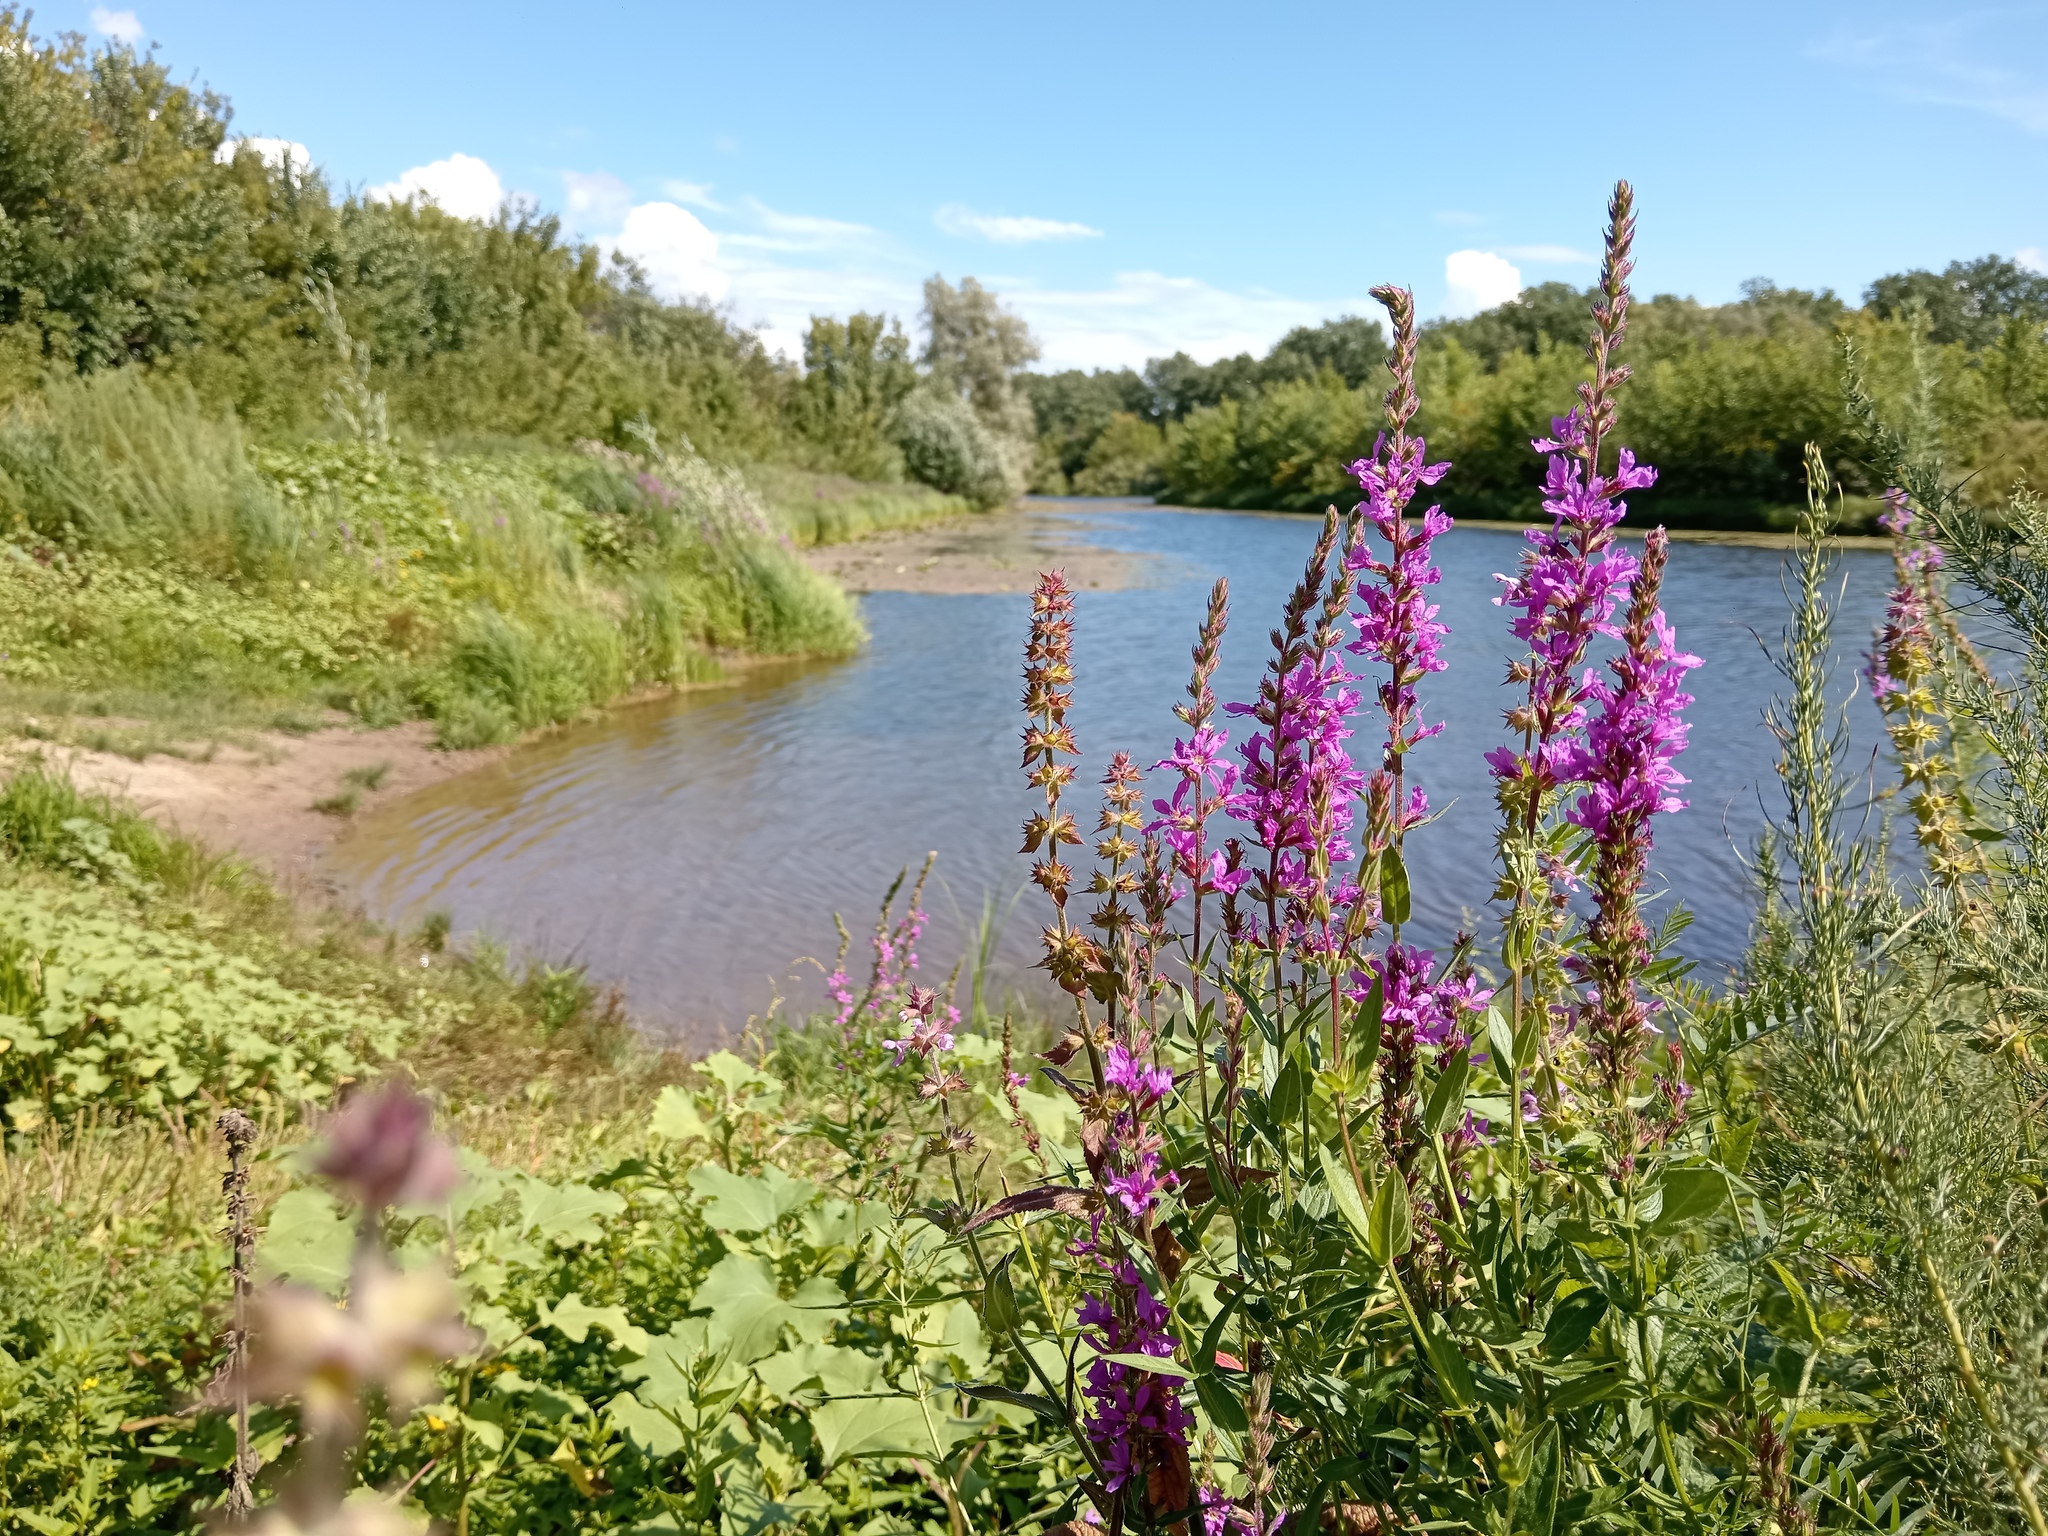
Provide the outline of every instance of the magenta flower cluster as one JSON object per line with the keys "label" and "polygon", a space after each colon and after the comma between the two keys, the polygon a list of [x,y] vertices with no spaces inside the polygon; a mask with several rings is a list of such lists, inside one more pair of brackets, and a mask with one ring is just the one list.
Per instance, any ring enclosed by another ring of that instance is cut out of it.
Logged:
{"label": "magenta flower cluster", "polygon": [[[1145,1468],[1138,1455],[1141,1447],[1164,1441],[1185,1447],[1193,1418],[1179,1400],[1173,1377],[1098,1357],[1089,1368],[1084,1389],[1091,1408],[1086,1428],[1101,1457],[1105,1490],[1115,1493]],[[1079,1310],[1079,1322],[1094,1332],[1093,1345],[1103,1355],[1139,1355],[1171,1360],[1178,1342],[1166,1331],[1171,1312],[1151,1294],[1135,1265],[1126,1260],[1112,1267],[1115,1292],[1091,1294]],[[1130,1316],[1121,1316],[1112,1296],[1126,1301]]]}
{"label": "magenta flower cluster", "polygon": [[1365,782],[1343,743],[1353,734],[1349,722],[1362,699],[1338,656],[1303,658],[1280,678],[1278,687],[1258,703],[1227,703],[1227,713],[1254,716],[1267,728],[1250,736],[1239,749],[1243,764],[1237,792],[1226,801],[1225,811],[1248,828],[1253,842],[1268,853],[1267,870],[1224,875],[1217,861],[1218,889],[1232,890],[1255,883],[1260,897],[1280,904],[1307,899],[1312,889],[1311,864],[1320,853],[1328,868],[1347,862],[1354,856],[1348,841],[1353,802]]}
{"label": "magenta flower cluster", "polygon": [[1626,835],[1640,835],[1645,852],[1651,846],[1648,817],[1683,809],[1687,803],[1669,791],[1689,781],[1675,769],[1674,760],[1687,744],[1688,726],[1680,713],[1694,701],[1681,687],[1685,672],[1702,665],[1700,657],[1677,650],[1673,629],[1660,608],[1649,615],[1647,642],[1633,644],[1613,662],[1614,681],[1595,678],[1586,683],[1587,694],[1599,707],[1565,757],[1565,778],[1586,786],[1566,815],[1604,845]]}
{"label": "magenta flower cluster", "polygon": [[1498,779],[1534,777],[1541,792],[1570,781],[1571,741],[1584,723],[1589,676],[1578,671],[1594,635],[1619,636],[1611,616],[1638,571],[1638,561],[1615,543],[1611,532],[1627,513],[1622,493],[1652,486],[1657,472],[1623,448],[1613,476],[1587,472],[1588,429],[1585,409],[1577,408],[1553,422],[1553,437],[1533,440],[1532,448],[1548,455],[1543,508],[1554,519],[1551,528],[1528,530],[1530,545],[1515,576],[1496,575],[1504,588],[1496,603],[1515,611],[1511,631],[1528,646],[1529,704],[1509,717],[1530,740],[1525,753],[1505,745],[1487,754],[1487,761]]}
{"label": "magenta flower cluster", "polygon": [[[1373,578],[1362,584],[1352,654],[1371,656],[1389,667],[1389,676],[1378,688],[1379,702],[1388,722],[1387,750],[1390,759],[1443,730],[1442,724],[1425,725],[1416,720],[1418,706],[1415,685],[1423,676],[1446,669],[1439,645],[1449,629],[1438,620],[1439,607],[1427,600],[1427,589],[1441,582],[1441,569],[1431,560],[1431,544],[1453,526],[1451,517],[1432,505],[1415,524],[1406,517],[1406,507],[1420,489],[1438,483],[1451,467],[1447,461],[1427,464],[1425,440],[1401,434],[1390,445],[1384,437],[1376,442],[1374,455],[1348,467],[1366,493],[1358,511],[1391,546],[1384,560],[1362,546],[1346,558],[1350,568]],[[1412,807],[1417,820],[1426,810],[1426,801]]]}

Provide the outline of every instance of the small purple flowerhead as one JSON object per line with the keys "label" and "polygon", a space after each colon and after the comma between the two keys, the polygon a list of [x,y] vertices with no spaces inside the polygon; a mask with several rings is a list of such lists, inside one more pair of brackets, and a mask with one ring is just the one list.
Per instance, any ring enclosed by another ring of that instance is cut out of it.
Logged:
{"label": "small purple flowerhead", "polygon": [[330,1123],[326,1145],[314,1170],[344,1187],[367,1210],[394,1205],[423,1205],[441,1202],[462,1179],[453,1146],[432,1133],[432,1107],[404,1084],[393,1083],[376,1090],[355,1095]]}

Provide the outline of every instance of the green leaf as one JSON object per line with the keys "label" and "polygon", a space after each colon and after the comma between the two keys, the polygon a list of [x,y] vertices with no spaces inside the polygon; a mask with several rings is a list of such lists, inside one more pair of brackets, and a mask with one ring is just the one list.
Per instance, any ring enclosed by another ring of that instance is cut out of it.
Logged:
{"label": "green leaf", "polygon": [[983,1290],[981,1310],[982,1319],[988,1328],[999,1335],[1006,1335],[1015,1329],[1020,1319],[1014,1288],[1008,1270],[1015,1253],[1008,1253],[1002,1258],[989,1273]]}
{"label": "green leaf", "polygon": [[1319,1154],[1326,1182],[1337,1210],[1362,1244],[1371,1247],[1370,1220],[1367,1209],[1347,1165],[1327,1146],[1318,1146]]}
{"label": "green leaf", "polygon": [[1484,1030],[1493,1059],[1494,1070],[1511,1089],[1515,1080],[1513,1067],[1516,1053],[1516,1044],[1510,1023],[1506,1015],[1496,1004],[1488,1007],[1484,1020]]}
{"label": "green leaf", "polygon": [[696,1108],[693,1096],[677,1084],[663,1088],[651,1115],[648,1129],[652,1135],[679,1142],[695,1139],[708,1139],[708,1129]]}
{"label": "green leaf", "polygon": [[[1472,1404],[1474,1392],[1474,1381],[1471,1368],[1440,1314],[1430,1314],[1421,1341],[1440,1395],[1452,1410],[1463,1410]],[[1396,1174],[1390,1174],[1385,1182],[1391,1184],[1401,1182]]]}
{"label": "green leaf", "polygon": [[1371,1072],[1381,1048],[1384,1013],[1384,996],[1382,980],[1375,976],[1353,1027],[1352,1044],[1354,1068],[1360,1080],[1364,1081]]}
{"label": "green leaf", "polygon": [[1470,1066],[1468,1049],[1462,1047],[1452,1055],[1441,1069],[1424,1111],[1424,1127],[1430,1135],[1440,1135],[1462,1108]]}
{"label": "green leaf", "polygon": [[1825,1348],[1826,1336],[1817,1311],[1802,1285],[1786,1266],[1776,1259],[1771,1259],[1766,1262],[1787,1292],[1792,1304],[1795,1328],[1801,1337],[1816,1349]]}
{"label": "green leaf", "polygon": [[668,1415],[643,1403],[631,1391],[614,1397],[605,1408],[611,1420],[647,1453],[659,1459],[675,1456],[683,1450],[686,1442],[682,1428]]}
{"label": "green leaf", "polygon": [[348,1277],[355,1241],[355,1223],[342,1213],[336,1201],[321,1189],[305,1188],[290,1191],[277,1202],[257,1252],[258,1265],[267,1272],[337,1293]]}
{"label": "green leaf", "polygon": [[518,1184],[521,1207],[521,1230],[537,1231],[542,1238],[564,1248],[598,1242],[603,1234],[598,1219],[621,1214],[627,1209],[624,1197],[613,1191],[596,1189],[584,1184],[555,1185],[536,1178],[522,1177]]}
{"label": "green leaf", "polygon": [[1608,1311],[1610,1303],[1606,1295],[1597,1288],[1589,1287],[1571,1293],[1554,1305],[1543,1332],[1543,1349],[1546,1356],[1555,1361],[1564,1360],[1584,1347]]}
{"label": "green leaf", "polygon": [[706,1198],[705,1219],[716,1231],[761,1232],[771,1231],[783,1217],[808,1202],[818,1190],[807,1180],[795,1179],[771,1164],[758,1176],[739,1175],[710,1163],[693,1168],[687,1178],[691,1186]]}
{"label": "green leaf", "polygon": [[798,1311],[780,1296],[775,1281],[760,1258],[750,1254],[728,1253],[711,1271],[692,1298],[692,1307],[711,1312],[706,1337],[710,1349],[728,1353],[738,1363],[749,1364],[776,1351],[783,1326],[797,1321]]}
{"label": "green leaf", "polygon": [[1662,1203],[1651,1223],[1652,1230],[1662,1233],[1672,1232],[1711,1216],[1728,1202],[1730,1190],[1726,1174],[1719,1168],[1704,1166],[1680,1166],[1666,1169],[1661,1181]]}
{"label": "green leaf", "polygon": [[1390,923],[1406,923],[1410,917],[1410,884],[1403,857],[1398,847],[1390,846],[1382,854],[1380,868],[1380,891],[1383,916]]}
{"label": "green leaf", "polygon": [[1195,1377],[1195,1389],[1200,1403],[1211,1422],[1228,1433],[1240,1435],[1248,1431],[1248,1419],[1243,1405],[1226,1381],[1214,1374],[1206,1373]]}
{"label": "green leaf", "polygon": [[721,1083],[729,1097],[737,1099],[744,1095],[771,1101],[780,1097],[783,1088],[776,1080],[727,1050],[719,1050],[698,1063],[699,1070]]}
{"label": "green leaf", "polygon": [[592,1324],[601,1325],[618,1344],[636,1355],[645,1355],[650,1339],[646,1331],[630,1323],[623,1306],[592,1307],[583,1302],[579,1292],[573,1292],[552,1306],[543,1301],[539,1309],[541,1325],[554,1327],[575,1343],[585,1343]]}
{"label": "green leaf", "polygon": [[1760,1117],[1754,1117],[1742,1124],[1724,1127],[1717,1137],[1717,1150],[1721,1163],[1732,1173],[1739,1176],[1744,1171],[1760,1122]]}
{"label": "green leaf", "polygon": [[1299,1119],[1305,1087],[1305,1074],[1297,1056],[1289,1055],[1268,1092],[1268,1111],[1275,1125],[1282,1127],[1291,1126]]}
{"label": "green leaf", "polygon": [[983,1425],[950,1418],[937,1400],[908,1397],[836,1399],[823,1403],[810,1417],[825,1468],[852,1457],[880,1455],[914,1456],[937,1459],[946,1456],[954,1445],[979,1433]]}
{"label": "green leaf", "polygon": [[1562,1475],[1560,1428],[1554,1419],[1543,1425],[1538,1434],[1531,1458],[1530,1477],[1517,1498],[1515,1528],[1529,1536],[1553,1536]]}
{"label": "green leaf", "polygon": [[773,1354],[756,1362],[753,1369],[764,1385],[780,1399],[808,1408],[825,1398],[875,1393],[883,1388],[883,1361],[860,1350],[820,1343],[804,1343],[794,1349]]}
{"label": "green leaf", "polygon": [[1373,1258],[1385,1268],[1407,1251],[1412,1243],[1412,1217],[1406,1182],[1395,1170],[1382,1180],[1375,1195],[1368,1222],[1367,1247]]}
{"label": "green leaf", "polygon": [[1191,1379],[1193,1373],[1170,1358],[1137,1353],[1114,1353],[1097,1356],[1101,1360],[1120,1365],[1182,1380]]}

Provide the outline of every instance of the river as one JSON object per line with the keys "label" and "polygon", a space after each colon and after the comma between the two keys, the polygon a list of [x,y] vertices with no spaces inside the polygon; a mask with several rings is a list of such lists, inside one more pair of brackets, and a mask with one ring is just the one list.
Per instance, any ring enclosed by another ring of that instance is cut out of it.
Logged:
{"label": "river", "polygon": [[[1019,773],[1019,668],[1030,603],[1022,591],[950,594],[880,591],[862,599],[873,642],[849,661],[763,665],[726,686],[621,709],[522,747],[497,765],[435,786],[372,815],[334,854],[336,875],[375,917],[406,924],[444,908],[459,934],[482,932],[522,954],[574,960],[623,991],[648,1029],[702,1043],[782,1000],[785,1012],[816,1007],[839,912],[854,931],[858,963],[880,894],[900,869],[936,849],[923,973],[943,979],[987,895],[1008,911],[994,979],[998,990],[1032,986],[1041,903],[1034,889],[1014,902],[1028,862],[1014,851],[1033,794]],[[1135,557],[1136,584],[1078,597],[1075,716],[1087,785],[1119,746],[1148,764],[1169,750],[1206,589],[1218,573],[1231,577],[1233,618],[1216,687],[1222,699],[1251,698],[1281,604],[1316,536],[1311,518],[1040,502],[1015,515],[1028,525]],[[1679,542],[1672,555],[1665,602],[1681,643],[1707,663],[1691,675],[1690,808],[1659,820],[1653,880],[1696,914],[1683,948],[1717,974],[1740,956],[1754,908],[1744,863],[1776,794],[1773,745],[1760,720],[1778,680],[1757,639],[1777,640],[1786,620],[1782,550]],[[1510,530],[1458,529],[1438,542],[1447,668],[1421,689],[1425,716],[1447,727],[1413,754],[1410,769],[1445,815],[1410,840],[1417,926],[1426,941],[1478,924],[1492,883],[1493,804],[1482,753],[1500,740],[1508,637],[1492,573],[1512,569],[1521,540]],[[1860,653],[1880,612],[1890,564],[1879,551],[1843,555],[1844,599],[1836,634]],[[1860,753],[1878,742],[1875,712],[1861,699],[1852,711]],[[1844,656],[1838,681],[1845,685],[1861,658]],[[1370,716],[1353,745],[1369,757]]]}

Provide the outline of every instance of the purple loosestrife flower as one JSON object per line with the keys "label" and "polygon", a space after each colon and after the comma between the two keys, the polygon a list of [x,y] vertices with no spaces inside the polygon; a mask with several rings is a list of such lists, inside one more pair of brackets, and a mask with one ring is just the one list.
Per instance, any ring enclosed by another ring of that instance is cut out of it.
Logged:
{"label": "purple loosestrife flower", "polygon": [[[1105,1490],[1114,1494],[1134,1483],[1144,1502],[1155,1501],[1147,1474],[1159,1468],[1177,1472],[1183,1486],[1187,1477],[1187,1436],[1193,1420],[1180,1401],[1173,1378],[1118,1362],[1098,1358],[1089,1368],[1084,1388],[1089,1408],[1084,1428],[1102,1460]],[[1178,1342],[1166,1331],[1171,1313],[1152,1295],[1135,1266],[1126,1260],[1112,1266],[1113,1290],[1089,1296],[1078,1312],[1081,1325],[1093,1331],[1092,1343],[1100,1355],[1147,1355],[1170,1361]],[[1166,1514],[1178,1508],[1184,1496],[1159,1511]]]}
{"label": "purple loosestrife flower", "polygon": [[1431,561],[1432,542],[1452,527],[1452,519],[1433,505],[1415,522],[1407,517],[1407,507],[1419,491],[1440,481],[1450,469],[1449,462],[1427,463],[1425,441],[1406,432],[1419,404],[1414,384],[1416,341],[1412,296],[1407,290],[1383,285],[1371,293],[1387,309],[1394,332],[1394,349],[1388,365],[1394,381],[1384,400],[1388,430],[1376,438],[1373,455],[1348,467],[1365,493],[1358,515],[1388,543],[1385,558],[1372,554],[1363,538],[1345,559],[1348,568],[1369,578],[1360,582],[1356,637],[1348,649],[1387,665],[1388,674],[1376,694],[1387,725],[1381,765],[1368,790],[1368,853],[1379,854],[1427,815],[1427,801],[1420,789],[1403,786],[1406,753],[1443,727],[1420,722],[1416,685],[1423,676],[1445,669],[1439,645],[1448,628],[1437,620],[1438,606],[1427,601],[1427,589],[1441,582],[1441,570]]}
{"label": "purple loosestrife flower", "polygon": [[[1321,598],[1340,526],[1333,509],[1289,601],[1256,702],[1226,704],[1227,713],[1249,716],[1261,727],[1238,748],[1244,766],[1224,809],[1248,828],[1251,841],[1267,855],[1264,869],[1252,866],[1238,886],[1214,885],[1229,896],[1242,886],[1269,915],[1263,942],[1278,951],[1300,926],[1298,917],[1281,915],[1293,905],[1306,904],[1315,893],[1315,873],[1348,860],[1349,803],[1362,781],[1342,743],[1352,734],[1346,722],[1360,701],[1340,660],[1329,652],[1330,635],[1319,629],[1312,640],[1307,620]],[[1220,872],[1212,863],[1211,877],[1228,882],[1240,869],[1226,861]]]}
{"label": "purple loosestrife flower", "polygon": [[1237,785],[1237,767],[1224,759],[1229,744],[1228,733],[1211,725],[1217,703],[1210,682],[1220,657],[1220,645],[1227,622],[1228,582],[1220,577],[1212,589],[1206,618],[1192,652],[1193,669],[1186,704],[1175,705],[1175,714],[1191,731],[1187,739],[1176,739],[1173,753],[1152,765],[1154,771],[1170,767],[1179,777],[1170,800],[1153,800],[1158,817],[1144,831],[1160,834],[1172,854],[1174,871],[1187,880],[1197,903],[1196,921],[1199,926],[1201,900],[1211,893],[1230,893],[1242,887],[1248,875],[1228,871],[1221,851],[1207,848],[1206,829],[1209,816],[1229,799]]}
{"label": "purple loosestrife flower", "polygon": [[1486,755],[1501,791],[1502,806],[1529,837],[1535,834],[1545,795],[1566,781],[1563,763],[1584,720],[1585,681],[1578,670],[1594,634],[1617,635],[1610,621],[1617,600],[1636,573],[1636,560],[1615,546],[1613,530],[1627,512],[1620,494],[1652,485],[1657,473],[1622,448],[1613,475],[1602,473],[1602,446],[1616,419],[1615,394],[1631,373],[1613,359],[1626,334],[1634,223],[1632,187],[1623,180],[1611,198],[1599,300],[1593,310],[1595,328],[1588,350],[1593,377],[1579,386],[1580,403],[1553,424],[1553,437],[1533,440],[1532,448],[1548,456],[1543,507],[1554,518],[1551,529],[1531,529],[1518,575],[1495,577],[1505,587],[1497,602],[1517,611],[1511,630],[1529,646],[1529,655],[1510,669],[1510,681],[1527,684],[1526,700],[1506,714],[1510,727],[1524,738],[1523,752],[1504,747]]}
{"label": "purple loosestrife flower", "polygon": [[1353,973],[1351,997],[1362,1001],[1376,982],[1382,994],[1380,1062],[1383,1141],[1391,1157],[1405,1169],[1420,1145],[1418,1085],[1422,1048],[1448,1053],[1470,1042],[1465,1020],[1483,1009],[1493,994],[1472,976],[1434,978],[1435,953],[1399,942],[1389,944],[1382,954],[1366,958],[1363,971]]}
{"label": "purple loosestrife flower", "polygon": [[1657,602],[1669,541],[1661,528],[1652,530],[1632,591],[1623,654],[1610,663],[1614,681],[1595,680],[1588,690],[1597,707],[1569,761],[1571,776],[1586,786],[1567,815],[1590,834],[1595,846],[1594,907],[1585,954],[1573,958],[1573,970],[1591,986],[1585,1013],[1589,1050],[1611,1095],[1625,1095],[1647,1041],[1650,1011],[1637,991],[1637,976],[1650,959],[1649,934],[1638,909],[1652,843],[1651,817],[1685,806],[1671,791],[1686,782],[1672,764],[1685,745],[1688,728],[1680,712],[1693,701],[1682,689],[1684,672],[1700,665],[1700,658],[1677,650],[1673,631]]}

